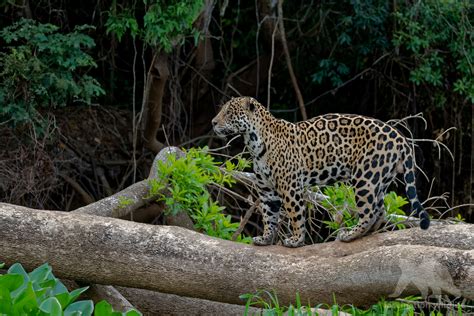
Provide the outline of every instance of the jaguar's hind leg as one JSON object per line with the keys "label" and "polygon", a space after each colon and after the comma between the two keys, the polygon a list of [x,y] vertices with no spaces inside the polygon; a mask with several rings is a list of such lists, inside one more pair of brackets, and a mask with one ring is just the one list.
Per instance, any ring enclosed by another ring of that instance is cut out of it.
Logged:
{"label": "jaguar's hind leg", "polygon": [[388,172],[384,175],[383,179],[380,184],[381,185],[381,189],[378,194],[377,197],[377,203],[376,208],[375,215],[377,219],[375,223],[372,228],[372,231],[377,231],[386,220],[386,211],[384,203],[384,199],[389,185],[394,179],[396,175],[395,170],[390,171],[392,172]]}
{"label": "jaguar's hind leg", "polygon": [[260,205],[262,213],[264,227],[264,231],[262,236],[258,236],[253,238],[253,242],[255,245],[259,245],[263,246],[272,244],[277,233],[278,223],[281,205],[281,199],[275,191],[263,192],[265,193],[260,194]]}
{"label": "jaguar's hind leg", "polygon": [[378,201],[376,207],[375,212],[376,220],[375,224],[371,227],[372,231],[377,231],[385,221],[386,219],[386,214],[385,210],[384,201],[385,192],[381,191],[378,196],[377,201]]}

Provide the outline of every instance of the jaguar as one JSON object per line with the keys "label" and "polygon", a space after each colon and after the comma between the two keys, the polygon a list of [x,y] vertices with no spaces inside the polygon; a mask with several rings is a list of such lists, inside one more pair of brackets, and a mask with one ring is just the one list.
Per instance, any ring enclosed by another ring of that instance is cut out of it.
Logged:
{"label": "jaguar", "polygon": [[282,241],[285,247],[299,247],[304,245],[306,232],[305,223],[305,190],[310,186],[327,184],[339,181],[349,181],[354,189],[359,222],[351,229],[343,228],[338,232],[337,240],[347,242],[365,235],[372,230],[377,230],[385,219],[384,195],[398,173],[402,173],[405,184],[406,193],[414,214],[420,218],[420,228],[425,229],[429,228],[430,218],[418,200],[415,183],[415,163],[413,150],[410,141],[395,128],[377,119],[351,114],[326,114],[304,121],[293,123],[275,117],[261,104],[255,99],[250,97],[237,97],[226,102],[212,121],[213,129],[220,138],[236,134],[242,135],[245,144],[252,157],[263,222],[263,235],[252,238],[255,245],[269,245],[273,243],[277,234],[280,212],[283,208],[290,220],[291,228],[291,236]]}

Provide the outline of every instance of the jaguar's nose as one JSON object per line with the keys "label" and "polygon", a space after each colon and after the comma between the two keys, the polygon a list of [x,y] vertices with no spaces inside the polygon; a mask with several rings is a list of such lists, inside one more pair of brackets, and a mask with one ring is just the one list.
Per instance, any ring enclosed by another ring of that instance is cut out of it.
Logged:
{"label": "jaguar's nose", "polygon": [[218,122],[214,119],[210,122],[212,123],[212,127],[215,127],[217,123]]}

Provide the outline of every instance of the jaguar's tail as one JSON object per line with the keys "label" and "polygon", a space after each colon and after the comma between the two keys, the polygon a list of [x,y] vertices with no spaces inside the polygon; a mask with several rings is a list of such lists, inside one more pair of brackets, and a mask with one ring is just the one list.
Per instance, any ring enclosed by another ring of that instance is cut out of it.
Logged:
{"label": "jaguar's tail", "polygon": [[404,177],[406,192],[408,198],[411,204],[413,210],[412,214],[420,218],[420,227],[427,230],[430,224],[430,219],[428,214],[423,208],[421,204],[418,199],[416,190],[415,181],[415,164],[414,159],[411,148],[407,146],[403,164],[404,168]]}

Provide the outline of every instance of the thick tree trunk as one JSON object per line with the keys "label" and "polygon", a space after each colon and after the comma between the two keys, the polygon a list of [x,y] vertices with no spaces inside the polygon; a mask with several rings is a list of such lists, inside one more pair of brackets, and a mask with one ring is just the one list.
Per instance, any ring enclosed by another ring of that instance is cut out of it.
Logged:
{"label": "thick tree trunk", "polygon": [[120,220],[89,215],[35,210],[7,204],[0,204],[0,258],[8,265],[19,261],[29,270],[45,262],[50,262],[57,276],[91,283],[108,284],[149,289],[161,292],[231,303],[243,303],[239,298],[240,294],[252,292],[258,289],[276,290],[280,303],[286,304],[294,300],[297,291],[304,303],[332,303],[335,295],[338,303],[369,304],[389,295],[410,295],[428,291],[448,293],[474,299],[474,225],[448,225],[429,230],[411,229],[374,235],[349,243],[334,242],[291,249],[275,246],[261,248],[212,238],[183,228],[147,225]]}

